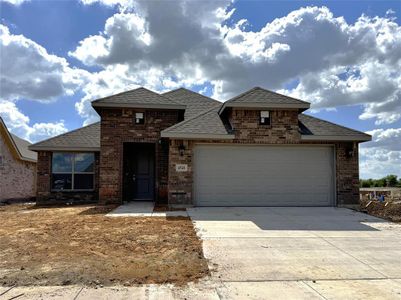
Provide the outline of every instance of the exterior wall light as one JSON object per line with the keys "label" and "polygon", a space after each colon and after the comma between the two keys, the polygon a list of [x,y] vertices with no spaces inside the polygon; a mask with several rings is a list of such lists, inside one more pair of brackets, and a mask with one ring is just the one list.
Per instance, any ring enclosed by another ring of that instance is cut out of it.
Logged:
{"label": "exterior wall light", "polygon": [[184,153],[186,149],[184,145],[182,143],[180,146],[179,144],[178,151],[179,149],[179,154],[181,157],[184,156]]}

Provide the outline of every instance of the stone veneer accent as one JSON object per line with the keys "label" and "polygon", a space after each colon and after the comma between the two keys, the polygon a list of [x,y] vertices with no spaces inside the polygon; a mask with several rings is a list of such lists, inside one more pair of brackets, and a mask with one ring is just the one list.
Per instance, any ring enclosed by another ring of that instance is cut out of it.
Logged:
{"label": "stone veneer accent", "polygon": [[95,183],[93,192],[79,192],[69,191],[61,192],[57,191],[57,192],[51,190],[52,162],[52,152],[44,151],[38,152],[37,177],[37,186],[36,203],[39,205],[48,205],[68,203],[93,203],[98,201],[99,179],[99,152],[95,152]]}
{"label": "stone veneer accent", "polygon": [[[154,143],[156,148],[156,157],[155,161],[156,171],[155,177],[156,193],[155,193],[157,201],[167,200],[168,170],[168,144],[164,145],[160,139],[160,132],[164,129],[169,127],[181,121],[182,113],[177,110],[155,110],[133,109],[102,109],[100,113],[101,117],[101,147],[100,158],[99,199],[101,203],[122,203],[123,175],[123,142]],[[134,117],[136,112],[143,112],[145,116],[144,124],[140,125],[134,123]]]}
{"label": "stone veneer accent", "polygon": [[36,184],[36,162],[31,162],[17,160],[10,150],[9,146],[6,143],[1,133],[0,134],[0,155],[2,159],[0,163],[0,200],[30,200],[35,196]]}
{"label": "stone veneer accent", "polygon": [[[171,140],[169,154],[169,204],[172,206],[192,206],[193,184],[193,172],[192,168],[193,156],[193,150],[196,143],[253,144],[329,144],[334,145],[336,161],[336,194],[337,206],[351,206],[358,205],[359,201],[359,177],[358,154],[358,146],[352,142],[331,143],[327,142],[308,142],[302,141],[298,128],[298,122],[297,111],[271,111],[272,119],[271,126],[259,125],[259,111],[233,109],[232,113],[230,113],[228,119],[234,130],[235,135],[235,139],[231,141],[211,140],[201,140],[197,141],[189,140]],[[176,164],[188,164],[188,172],[176,172],[175,168]],[[184,156],[180,156],[178,148],[181,144],[185,146]],[[346,155],[349,150],[353,150],[353,156]]]}

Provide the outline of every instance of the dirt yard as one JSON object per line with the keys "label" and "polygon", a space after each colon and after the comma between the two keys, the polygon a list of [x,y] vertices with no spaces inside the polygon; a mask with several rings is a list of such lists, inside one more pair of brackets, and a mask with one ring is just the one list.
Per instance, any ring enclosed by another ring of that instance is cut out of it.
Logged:
{"label": "dirt yard", "polygon": [[381,202],[374,200],[373,201],[367,200],[361,200],[360,205],[360,210],[371,215],[379,217],[395,222],[401,222],[401,202]]}
{"label": "dirt yard", "polygon": [[106,217],[105,214],[112,208],[87,206],[55,208],[39,208],[23,205],[8,205],[0,208],[0,285],[67,285],[71,284],[94,285],[114,285],[118,284],[129,285],[147,283],[173,283],[179,285],[201,278],[209,274],[207,263],[203,255],[201,242],[196,235],[192,224],[189,218],[158,218]]}

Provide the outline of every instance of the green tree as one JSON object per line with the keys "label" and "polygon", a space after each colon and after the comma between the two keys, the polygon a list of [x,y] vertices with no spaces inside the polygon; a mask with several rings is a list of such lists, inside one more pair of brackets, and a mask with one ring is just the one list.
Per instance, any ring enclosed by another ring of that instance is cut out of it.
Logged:
{"label": "green tree", "polygon": [[397,176],[395,175],[386,175],[388,176],[384,177],[386,186],[391,187],[395,187],[397,184]]}

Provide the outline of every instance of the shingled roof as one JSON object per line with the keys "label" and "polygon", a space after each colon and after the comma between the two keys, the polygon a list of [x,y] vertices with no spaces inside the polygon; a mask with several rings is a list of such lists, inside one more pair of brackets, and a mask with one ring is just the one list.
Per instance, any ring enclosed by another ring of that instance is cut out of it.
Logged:
{"label": "shingled roof", "polygon": [[[227,130],[219,114],[225,104],[194,92],[182,88],[160,95],[140,87],[140,89],[123,93],[98,100],[98,102],[105,100],[104,104],[112,101],[114,106],[127,103],[131,101],[137,105],[146,102],[150,105],[164,102],[173,103],[172,106],[186,107],[185,120],[160,132],[162,137],[190,139],[233,139],[234,135]],[[30,146],[29,150],[40,151],[100,151],[100,122],[75,130]],[[372,139],[370,135],[304,114],[299,114],[299,128],[302,140],[331,141],[368,141]],[[306,102],[259,88],[255,88],[233,99],[232,102],[244,103],[245,107],[253,103],[271,101],[272,103],[310,105]],[[137,100],[143,96],[142,100]]]}
{"label": "shingled roof", "polygon": [[299,109],[300,111],[304,111],[310,107],[310,103],[284,95],[271,91],[259,87],[255,87],[250,90],[243,93],[225,102],[221,108],[220,113],[222,113],[226,107],[232,107],[257,108],[273,109],[276,108],[290,108]]}
{"label": "shingled roof", "polygon": [[124,92],[114,95],[99,99],[92,102],[92,106],[96,109],[98,107],[122,107],[145,108],[172,109],[185,109],[185,105],[180,104],[169,98],[154,92],[142,87],[136,89]]}
{"label": "shingled roof", "polygon": [[34,152],[29,150],[28,148],[31,143],[9,132],[9,131],[4,122],[2,118],[0,116],[0,133],[2,133],[6,142],[9,146],[12,153],[15,157],[17,159],[30,162],[37,162],[37,153]]}
{"label": "shingled roof", "polygon": [[184,88],[180,88],[175,90],[167,92],[162,95],[171,99],[175,102],[186,106],[184,118],[187,119],[191,118],[205,111],[206,110],[216,106],[217,104],[221,104],[221,102],[192,91]]}
{"label": "shingled roof", "polygon": [[212,108],[205,111],[199,114],[192,118],[185,120],[162,131],[161,134],[162,137],[178,138],[205,139],[233,139],[234,135],[228,133],[218,113],[219,109],[221,105],[217,104]]}
{"label": "shingled roof", "polygon": [[93,124],[77,129],[32,145],[28,148],[31,150],[38,151],[48,151],[46,150],[55,151],[100,151],[100,122],[98,122]]}
{"label": "shingled roof", "polygon": [[300,131],[302,135],[302,139],[307,140],[338,140],[367,141],[371,141],[371,136],[365,133],[342,126],[323,120],[304,114],[299,114],[298,117],[300,127]]}

